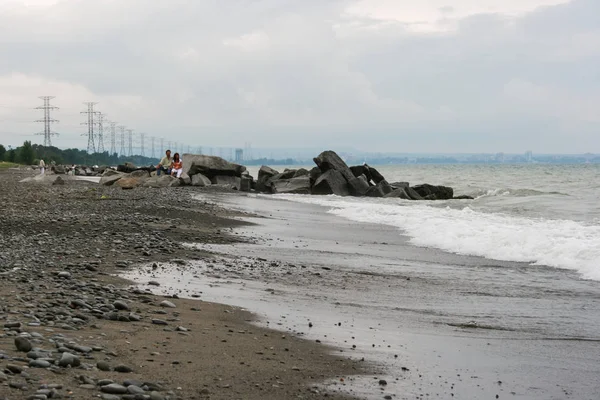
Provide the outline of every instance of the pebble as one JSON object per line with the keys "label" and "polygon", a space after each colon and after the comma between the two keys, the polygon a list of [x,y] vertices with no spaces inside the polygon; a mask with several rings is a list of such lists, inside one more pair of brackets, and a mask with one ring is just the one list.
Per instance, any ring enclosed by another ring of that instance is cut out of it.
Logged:
{"label": "pebble", "polygon": [[152,319],[152,323],[158,325],[168,325],[168,322],[160,319]]}
{"label": "pebble", "polygon": [[59,366],[64,367],[78,367],[81,363],[78,357],[70,353],[66,352],[64,352],[61,357],[58,363]]}
{"label": "pebble", "polygon": [[101,391],[104,393],[113,394],[127,394],[128,392],[127,388],[126,387],[119,384],[114,383],[110,383],[112,384],[105,385],[101,387]]}
{"label": "pebble", "polygon": [[160,303],[161,308],[162,307],[172,308],[176,308],[176,305],[173,303],[167,300],[165,300]]}
{"label": "pebble", "polygon": [[16,347],[18,351],[23,352],[28,352],[32,350],[32,345],[30,341],[26,338],[22,337],[16,337],[14,341]]}
{"label": "pebble", "polygon": [[114,368],[114,371],[122,373],[129,373],[133,371],[133,369],[132,368],[125,365],[119,365]]}

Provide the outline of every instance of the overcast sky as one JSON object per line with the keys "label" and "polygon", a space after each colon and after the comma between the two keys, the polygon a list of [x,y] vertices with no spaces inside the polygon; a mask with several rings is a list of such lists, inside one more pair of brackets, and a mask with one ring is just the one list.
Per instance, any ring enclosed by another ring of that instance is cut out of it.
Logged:
{"label": "overcast sky", "polygon": [[29,122],[42,117],[38,96],[53,95],[58,110],[52,114],[61,122],[53,127],[62,135],[53,139],[58,147],[85,147],[83,101],[95,101],[108,118],[137,131],[194,146],[242,146],[249,141],[253,147],[300,147],[335,148],[342,145],[368,151],[441,152],[600,152],[600,0],[94,0],[0,0],[0,143],[16,145],[27,139],[42,144],[43,138],[31,134],[41,130],[43,125]]}

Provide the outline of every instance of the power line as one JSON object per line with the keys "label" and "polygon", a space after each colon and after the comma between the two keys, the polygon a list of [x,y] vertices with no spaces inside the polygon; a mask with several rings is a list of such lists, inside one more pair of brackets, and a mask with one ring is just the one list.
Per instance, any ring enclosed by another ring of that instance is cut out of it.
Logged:
{"label": "power line", "polygon": [[140,155],[143,157],[145,157],[145,138],[146,134],[142,132],[141,134],[140,132]]}
{"label": "power line", "polygon": [[110,154],[112,155],[117,152],[116,151],[116,122],[110,122],[110,143],[111,141]]}
{"label": "power line", "polygon": [[122,125],[118,127],[120,130],[120,142],[119,140],[120,146],[120,156],[124,156],[125,154],[125,128],[127,127]]}
{"label": "power line", "polygon": [[58,135],[58,133],[51,131],[51,123],[57,123],[60,121],[50,118],[50,110],[58,109],[58,107],[50,106],[50,100],[55,98],[55,96],[43,96],[38,97],[44,101],[44,105],[36,108],[44,110],[44,120],[36,120],[35,122],[44,122],[44,131],[36,134],[39,135],[44,135],[44,146],[48,147],[52,146],[51,140],[51,136]]}
{"label": "power line", "polygon": [[82,136],[88,136],[88,143],[87,150],[88,154],[95,153],[94,132],[94,105],[98,104],[95,102],[84,102],[87,106],[87,111],[80,112],[83,114],[87,114],[88,119],[87,122],[82,123],[82,125],[88,125],[88,134],[82,134]]}
{"label": "power line", "polygon": [[132,147],[133,149],[132,142],[133,130],[131,129],[127,129],[128,137],[128,155],[129,157],[133,156],[133,154]]}
{"label": "power line", "polygon": [[98,145],[97,150],[98,148],[98,153],[103,153],[104,151],[104,128],[103,123],[106,116],[106,115],[101,112],[95,112],[98,116],[98,123],[97,121],[98,129]]}

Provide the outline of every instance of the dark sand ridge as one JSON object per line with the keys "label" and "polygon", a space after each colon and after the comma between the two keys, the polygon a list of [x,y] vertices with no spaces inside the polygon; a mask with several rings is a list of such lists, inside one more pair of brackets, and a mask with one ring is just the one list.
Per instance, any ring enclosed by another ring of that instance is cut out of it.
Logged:
{"label": "dark sand ridge", "polygon": [[[193,300],[167,299],[177,307],[160,307],[164,298],[126,289],[128,282],[111,276],[117,271],[129,268],[138,263],[167,262],[185,263],[187,259],[207,259],[211,254],[180,246],[182,242],[233,243],[237,238],[229,233],[231,227],[242,223],[229,218],[241,214],[190,199],[191,188],[175,190],[139,189],[132,191],[102,187],[87,182],[73,183],[58,187],[17,183],[32,172],[1,171],[0,177],[0,323],[5,327],[0,339],[0,399],[26,398],[40,389],[57,390],[61,395],[74,398],[88,398],[98,396],[101,380],[109,379],[120,385],[127,379],[151,389],[161,389],[151,398],[274,399],[323,397],[323,391],[312,386],[326,380],[346,380],[365,369],[364,363],[329,355],[333,349],[249,324],[253,316],[237,308]],[[82,368],[30,368],[31,359],[15,349],[14,338],[19,332],[29,332],[32,346],[58,355],[56,347],[65,347],[81,361]],[[99,370],[102,360],[112,369],[120,365],[130,373]],[[97,318],[93,313],[99,313],[130,321],[114,321]],[[342,399],[348,396],[329,394],[328,398]],[[14,327],[13,322],[21,322],[20,327]]]}

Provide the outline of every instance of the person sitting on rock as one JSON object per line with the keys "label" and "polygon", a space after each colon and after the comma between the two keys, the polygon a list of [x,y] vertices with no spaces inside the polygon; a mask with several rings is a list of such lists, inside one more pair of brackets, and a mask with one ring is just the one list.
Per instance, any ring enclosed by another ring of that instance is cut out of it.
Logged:
{"label": "person sitting on rock", "polygon": [[178,178],[180,178],[182,174],[183,170],[182,159],[181,161],[179,153],[175,153],[173,157],[172,163],[171,166],[171,176],[175,176]]}
{"label": "person sitting on rock", "polygon": [[171,150],[166,150],[165,154],[167,154],[160,161],[156,168],[157,168],[157,176],[160,176],[161,172],[164,172],[168,174],[171,174],[171,166],[172,162],[171,155]]}

